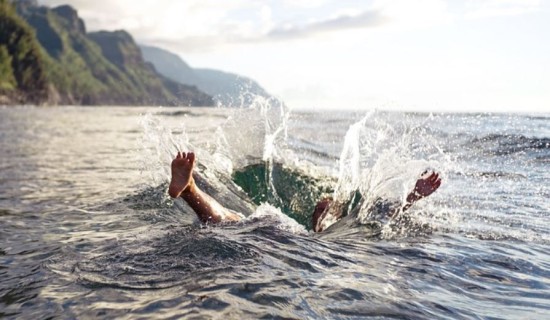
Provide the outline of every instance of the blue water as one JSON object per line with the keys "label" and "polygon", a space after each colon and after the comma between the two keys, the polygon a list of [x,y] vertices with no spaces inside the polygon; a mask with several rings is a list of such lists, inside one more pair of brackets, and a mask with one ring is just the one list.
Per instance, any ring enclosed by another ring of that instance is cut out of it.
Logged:
{"label": "blue water", "polygon": [[[0,317],[29,319],[46,318],[337,318],[464,318],[541,319],[550,317],[550,114],[435,114],[370,111],[342,112],[305,112],[258,108],[242,110],[187,108],[48,108],[17,107],[0,110]],[[402,220],[379,219],[366,204],[358,214],[332,226],[326,233],[314,234],[294,220],[307,219],[308,204],[320,193],[344,199],[357,190],[369,201],[378,198],[401,202],[420,173],[428,167],[442,173],[443,184],[437,192],[413,206]],[[216,226],[199,226],[192,211],[180,200],[172,201],[166,194],[170,160],[176,150],[195,150],[206,189],[222,204],[250,216],[241,223]],[[234,173],[259,164],[265,168],[266,202],[258,206],[232,180]]]}

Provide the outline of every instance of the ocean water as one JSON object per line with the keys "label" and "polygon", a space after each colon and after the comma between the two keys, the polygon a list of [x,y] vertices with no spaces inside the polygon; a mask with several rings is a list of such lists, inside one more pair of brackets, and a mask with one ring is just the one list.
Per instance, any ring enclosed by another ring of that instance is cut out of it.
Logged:
{"label": "ocean water", "polygon": [[[26,107],[0,108],[0,318],[28,319],[71,318],[169,319],[196,318],[250,319],[259,318],[333,319],[388,318],[429,319],[550,319],[550,114],[439,114],[368,111],[290,111],[261,104],[243,109],[78,107],[40,108]],[[201,186],[222,204],[248,217],[240,223],[201,226],[190,209],[180,200],[173,201],[166,195],[170,161],[177,151],[196,151]],[[443,182],[440,189],[393,220],[375,210],[378,199],[401,203],[425,169],[440,171]],[[359,193],[363,198],[354,212],[319,235],[309,231],[311,210],[320,197],[330,196],[345,202]]]}

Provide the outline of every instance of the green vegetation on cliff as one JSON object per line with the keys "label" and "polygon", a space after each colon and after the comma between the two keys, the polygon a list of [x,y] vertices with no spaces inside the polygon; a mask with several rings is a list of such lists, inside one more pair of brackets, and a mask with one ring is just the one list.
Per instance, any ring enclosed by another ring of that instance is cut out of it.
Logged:
{"label": "green vegetation on cliff", "polygon": [[8,51],[7,46],[0,46],[0,90],[4,90],[9,91],[13,90],[17,87],[17,83],[14,74],[13,75],[12,58]]}
{"label": "green vegetation on cliff", "polygon": [[26,100],[33,102],[37,102],[45,98],[47,89],[46,68],[39,44],[36,40],[33,30],[18,16],[10,2],[6,0],[0,0],[0,94],[5,94],[17,98],[21,92],[25,92]]}
{"label": "green vegetation on cliff", "polygon": [[84,23],[72,7],[64,5],[52,9],[38,5],[32,0],[20,0],[16,2],[17,12],[7,0],[0,0],[0,76],[0,95],[9,91],[18,92],[21,98],[11,103],[23,102],[86,105],[213,105],[213,98],[193,87],[175,82],[158,74],[152,65],[144,61],[139,49],[130,35],[124,31],[87,33]]}

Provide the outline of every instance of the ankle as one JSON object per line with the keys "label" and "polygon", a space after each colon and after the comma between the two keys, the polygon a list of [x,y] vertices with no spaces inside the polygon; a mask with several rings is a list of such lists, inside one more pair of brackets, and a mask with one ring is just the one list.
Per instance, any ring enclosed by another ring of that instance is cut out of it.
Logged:
{"label": "ankle", "polygon": [[195,183],[193,179],[192,178],[188,185],[182,192],[180,196],[185,198],[193,195],[196,193],[196,187]]}
{"label": "ankle", "polygon": [[407,196],[406,202],[411,204],[421,199],[422,197],[421,195],[414,191]]}

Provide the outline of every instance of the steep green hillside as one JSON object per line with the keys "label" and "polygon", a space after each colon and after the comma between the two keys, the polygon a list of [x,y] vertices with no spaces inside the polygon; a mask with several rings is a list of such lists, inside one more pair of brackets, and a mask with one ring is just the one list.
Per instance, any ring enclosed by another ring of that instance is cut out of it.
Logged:
{"label": "steep green hillside", "polygon": [[140,91],[150,96],[174,96],[174,100],[181,101],[187,104],[196,105],[210,105],[213,103],[209,96],[204,94],[192,93],[198,90],[193,87],[184,85],[164,77],[158,75],[152,64],[145,62],[142,55],[141,51],[131,36],[131,35],[124,31],[119,31],[111,32],[102,31],[88,34],[89,38],[100,46],[103,56],[119,68]]}
{"label": "steep green hillside", "polygon": [[[5,95],[18,102],[32,102],[36,103],[46,98],[47,94],[47,88],[46,69],[40,47],[35,38],[33,31],[16,13],[12,5],[6,0],[0,0],[0,95]],[[23,98],[23,92],[25,92],[25,98]]]}
{"label": "steep green hillside", "polygon": [[[130,35],[124,31],[110,32],[86,33],[85,24],[72,7],[64,5],[52,9],[37,5],[35,0],[20,0],[15,2],[17,13],[7,0],[1,0],[0,49],[0,94],[12,96],[12,103],[24,102],[85,105],[214,105],[212,98],[194,87],[179,84],[158,74],[154,68],[143,60],[139,49]],[[13,96],[24,97],[14,101]]]}

